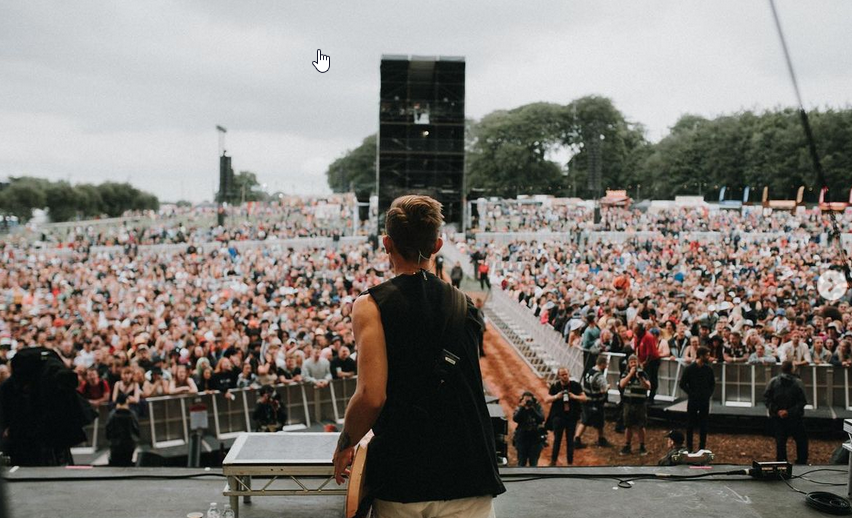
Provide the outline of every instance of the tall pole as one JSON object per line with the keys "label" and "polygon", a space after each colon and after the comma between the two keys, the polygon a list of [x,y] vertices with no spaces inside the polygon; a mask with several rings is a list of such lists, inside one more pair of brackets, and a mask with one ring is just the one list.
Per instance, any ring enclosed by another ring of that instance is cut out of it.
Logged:
{"label": "tall pole", "polygon": [[217,124],[216,128],[218,132],[219,150],[219,156],[224,155],[225,151],[225,136],[227,129]]}

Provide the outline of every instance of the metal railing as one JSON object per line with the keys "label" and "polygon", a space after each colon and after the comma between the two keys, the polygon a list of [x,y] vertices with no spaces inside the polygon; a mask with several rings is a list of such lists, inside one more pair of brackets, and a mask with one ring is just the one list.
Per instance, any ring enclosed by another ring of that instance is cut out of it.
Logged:
{"label": "metal railing", "polygon": [[507,293],[499,289],[493,289],[487,307],[489,315],[500,331],[534,370],[548,381],[555,381],[557,368],[565,365],[576,378],[583,374],[583,352],[579,349],[569,347],[561,334],[548,325],[542,324],[529,308],[512,299]]}
{"label": "metal railing", "polygon": [[[763,405],[763,395],[770,380],[781,372],[779,364],[746,364],[717,363],[711,364],[716,380],[716,388],[711,400],[728,407],[759,407]],[[798,374],[805,389],[809,409],[834,408],[852,411],[852,389],[850,369],[826,365],[809,365],[799,367]],[[679,387],[680,379],[687,364],[682,360],[663,359],[661,363],[658,377],[659,381],[656,399],[667,401],[674,401],[687,397]],[[619,365],[624,355],[619,353],[603,353],[609,356],[607,379],[610,385],[610,394],[618,395],[617,383],[620,377]]]}
{"label": "metal railing", "polygon": [[[227,394],[215,391],[205,393],[155,397],[145,399],[139,407],[140,442],[155,448],[165,448],[188,444],[190,432],[190,408],[206,407],[208,422],[212,424],[210,431],[217,439],[226,440],[255,429],[251,416],[256,404],[258,390],[254,388],[232,390]],[[349,400],[354,393],[357,383],[356,378],[334,380],[326,387],[320,388],[308,383],[273,386],[286,410],[288,417],[286,425],[308,427],[317,422],[332,422],[341,423]],[[87,441],[73,449],[76,453],[93,453],[108,444],[105,429],[111,408],[103,404],[97,409],[98,416],[93,423],[85,428]]]}

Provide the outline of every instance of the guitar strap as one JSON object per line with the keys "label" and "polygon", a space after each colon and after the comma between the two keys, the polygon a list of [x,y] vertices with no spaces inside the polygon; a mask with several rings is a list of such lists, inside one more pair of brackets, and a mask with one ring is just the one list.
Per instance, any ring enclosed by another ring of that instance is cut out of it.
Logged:
{"label": "guitar strap", "polygon": [[[438,352],[435,361],[434,373],[437,379],[437,388],[440,389],[446,381],[449,374],[458,364],[460,357],[455,353],[457,340],[448,340],[448,337],[456,337],[463,327],[467,310],[467,302],[465,294],[460,290],[451,287],[445,291],[443,303],[450,309],[449,317],[445,323],[438,342],[446,346]],[[461,354],[467,354],[462,346]]]}

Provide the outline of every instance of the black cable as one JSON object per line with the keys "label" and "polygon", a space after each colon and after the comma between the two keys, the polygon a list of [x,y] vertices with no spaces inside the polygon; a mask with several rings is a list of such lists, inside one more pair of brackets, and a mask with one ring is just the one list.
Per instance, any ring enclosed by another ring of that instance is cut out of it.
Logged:
{"label": "black cable", "polygon": [[84,481],[133,480],[171,480],[192,479],[204,477],[212,477],[223,478],[226,476],[220,473],[207,472],[203,473],[196,473],[184,475],[119,475],[111,476],[105,475],[101,476],[61,477],[5,477],[5,481],[8,483],[25,482],[29,483],[36,482],[61,482]]}
{"label": "black cable", "polygon": [[[833,493],[821,491],[816,491],[807,493],[794,487],[788,480],[779,473],[779,479],[783,480],[790,489],[798,493],[805,495],[805,501],[808,506],[825,513],[835,515],[847,515],[852,514],[852,505],[847,499]],[[842,471],[826,468],[811,471]],[[803,476],[806,474],[801,474],[792,478],[800,478],[804,480],[810,480]]]}
{"label": "black cable", "polygon": [[[829,187],[823,170],[807,113],[804,107],[796,76],[778,14],[773,0],[769,0],[770,5],[778,34],[780,39],[789,74],[792,81],[798,104],[800,117],[812,162],[821,189]],[[852,283],[852,269],[841,239],[841,233],[834,210],[828,210],[831,227],[831,231],[834,236],[837,245],[838,253],[842,261],[845,276],[848,283]]]}
{"label": "black cable", "polygon": [[[604,479],[617,481],[618,487],[628,489],[632,487],[632,483],[639,480],[680,481],[692,481],[717,476],[743,476],[749,474],[749,469],[745,468],[721,472],[710,472],[693,475],[673,475],[662,473],[629,473],[625,474],[587,473],[579,474],[557,473],[543,473],[535,475],[526,474],[522,475],[507,474],[501,476],[504,483],[523,482],[547,479]],[[511,477],[523,477],[515,479]]]}

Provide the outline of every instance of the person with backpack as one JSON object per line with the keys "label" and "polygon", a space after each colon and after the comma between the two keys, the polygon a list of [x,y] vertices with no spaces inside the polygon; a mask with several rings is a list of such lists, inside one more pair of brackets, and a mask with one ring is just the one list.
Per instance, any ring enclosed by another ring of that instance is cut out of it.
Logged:
{"label": "person with backpack", "polygon": [[604,434],[605,415],[604,409],[608,396],[609,385],[606,379],[606,372],[608,361],[607,356],[599,355],[596,360],[595,366],[584,374],[581,385],[587,401],[582,404],[582,416],[574,437],[575,449],[586,448],[582,441],[582,435],[587,427],[595,428],[598,433],[598,446],[603,447],[611,446]]}

